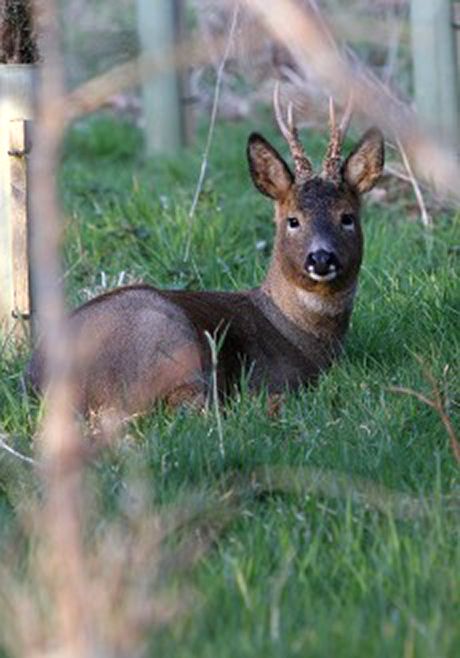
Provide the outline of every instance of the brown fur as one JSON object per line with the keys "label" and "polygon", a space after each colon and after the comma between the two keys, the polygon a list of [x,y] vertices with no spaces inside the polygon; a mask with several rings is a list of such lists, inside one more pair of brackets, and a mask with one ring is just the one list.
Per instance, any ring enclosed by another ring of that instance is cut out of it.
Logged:
{"label": "brown fur", "polygon": [[[218,391],[221,397],[232,394],[245,372],[252,391],[266,386],[270,395],[277,396],[285,391],[316,380],[341,350],[350,317],[363,248],[359,216],[360,209],[359,192],[373,185],[383,164],[383,143],[373,131],[370,141],[364,138],[343,166],[343,177],[339,185],[317,176],[299,186],[281,156],[260,135],[252,135],[247,146],[251,174],[258,189],[275,201],[276,238],[272,260],[266,279],[259,288],[243,292],[189,291],[159,290],[147,285],[127,286],[97,297],[75,311],[69,319],[73,338],[80,407],[86,411],[111,409],[126,414],[145,412],[161,399],[174,406],[186,403],[198,407],[203,405],[211,388],[211,354],[206,332],[220,345],[217,370]],[[313,280],[306,270],[306,257],[318,242],[334,251],[340,264],[340,271],[333,281]],[[46,380],[42,355],[39,348],[34,354],[29,365],[29,376],[36,389],[43,390]],[[298,227],[291,229],[287,220],[290,216],[298,219]],[[353,217],[353,227],[343,225],[343,217]]]}

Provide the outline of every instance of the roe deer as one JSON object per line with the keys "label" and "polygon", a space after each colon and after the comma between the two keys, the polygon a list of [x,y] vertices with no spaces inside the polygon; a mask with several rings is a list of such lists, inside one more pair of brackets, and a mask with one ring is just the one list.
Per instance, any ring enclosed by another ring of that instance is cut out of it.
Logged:
{"label": "roe deer", "polygon": [[[199,406],[204,404],[210,389],[211,351],[205,332],[222,339],[217,368],[218,395],[230,394],[241,380],[242,371],[247,371],[250,390],[266,386],[269,394],[278,394],[313,381],[325,370],[340,351],[350,318],[363,251],[363,238],[360,223],[360,196],[372,188],[382,173],[384,158],[384,138],[376,128],[368,130],[345,161],[340,156],[350,112],[346,112],[340,126],[336,125],[333,103],[330,108],[331,134],[321,173],[316,175],[299,139],[289,105],[287,121],[282,117],[277,86],[274,97],[275,113],[279,127],[289,146],[295,165],[293,174],[278,152],[260,134],[250,134],[247,147],[249,167],[255,187],[274,201],[276,230],[275,244],[268,274],[259,288],[237,292],[161,290],[147,285],[135,285],[119,288],[93,299],[72,313],[69,326],[76,345],[90,346],[90,358],[77,358],[76,376],[79,407],[87,412],[112,409],[128,415],[149,410],[156,401],[162,400],[173,406],[183,403]],[[43,390],[45,381],[43,359],[39,348],[31,358],[29,376],[34,388]]]}

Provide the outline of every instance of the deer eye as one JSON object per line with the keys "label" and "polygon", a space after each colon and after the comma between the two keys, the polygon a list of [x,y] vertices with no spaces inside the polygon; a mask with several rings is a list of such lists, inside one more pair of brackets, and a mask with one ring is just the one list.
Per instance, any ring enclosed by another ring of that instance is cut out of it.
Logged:
{"label": "deer eye", "polygon": [[354,228],[355,220],[354,216],[351,214],[346,213],[342,215],[341,219],[341,223],[344,228],[348,230],[352,230]]}
{"label": "deer eye", "polygon": [[288,217],[287,219],[288,227],[291,229],[295,229],[299,227],[301,225],[300,224],[299,220],[295,217]]}

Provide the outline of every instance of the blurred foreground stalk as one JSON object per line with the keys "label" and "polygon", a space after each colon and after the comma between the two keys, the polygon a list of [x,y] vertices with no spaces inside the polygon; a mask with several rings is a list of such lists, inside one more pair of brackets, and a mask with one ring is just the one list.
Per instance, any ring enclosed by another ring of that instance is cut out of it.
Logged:
{"label": "blurred foreground stalk", "polygon": [[87,590],[82,547],[81,518],[81,498],[82,456],[80,438],[74,415],[71,353],[65,326],[64,304],[59,251],[62,229],[62,224],[56,190],[56,173],[59,162],[61,140],[65,125],[62,100],[64,92],[58,29],[57,4],[54,0],[38,1],[34,5],[40,22],[42,63],[40,82],[37,92],[36,125],[31,163],[31,211],[33,222],[32,245],[32,266],[37,314],[43,337],[43,346],[49,385],[40,437],[41,469],[45,493],[41,524],[42,544],[40,564],[44,586],[50,594],[50,616],[54,624],[54,648],[45,649],[45,655],[57,655],[75,658],[95,656],[85,595]]}

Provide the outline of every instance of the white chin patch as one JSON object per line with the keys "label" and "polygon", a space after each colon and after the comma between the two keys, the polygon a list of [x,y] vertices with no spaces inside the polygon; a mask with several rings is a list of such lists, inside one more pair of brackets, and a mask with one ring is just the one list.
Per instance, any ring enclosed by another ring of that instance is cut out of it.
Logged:
{"label": "white chin patch", "polygon": [[332,280],[336,278],[337,274],[337,270],[335,268],[327,273],[323,275],[320,275],[315,272],[314,272],[313,268],[309,268],[307,272],[308,276],[313,280],[319,282],[327,282]]}

